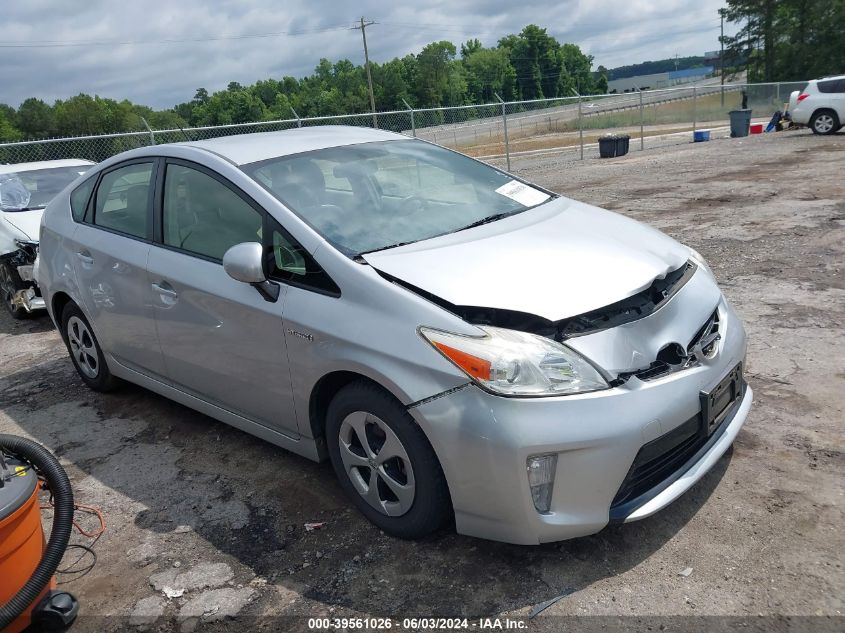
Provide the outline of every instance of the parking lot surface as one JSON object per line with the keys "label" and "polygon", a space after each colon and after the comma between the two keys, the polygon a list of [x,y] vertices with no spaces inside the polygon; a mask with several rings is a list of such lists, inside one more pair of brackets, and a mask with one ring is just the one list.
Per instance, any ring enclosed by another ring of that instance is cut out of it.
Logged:
{"label": "parking lot surface", "polygon": [[[81,601],[81,617],[74,631],[104,631],[129,626],[152,630],[243,629],[288,622],[288,628],[308,629],[306,620],[274,620],[279,616],[527,616],[540,603],[565,595],[529,622],[538,629],[552,627],[556,616],[765,616],[766,628],[785,617],[824,616],[812,626],[841,628],[845,593],[843,507],[845,372],[845,199],[845,133],[823,138],[796,131],[644,151],[616,159],[563,162],[550,157],[516,159],[514,171],[548,188],[649,223],[703,253],[744,321],[749,335],[747,378],[757,397],[747,422],[731,450],[702,481],[669,508],[642,522],[609,528],[591,537],[529,548],[466,538],[448,530],[422,542],[403,542],[380,533],[345,500],[328,464],[314,464],[132,385],[105,396],[83,388],[47,315],[16,322],[0,313],[0,432],[29,436],[54,451],[68,470],[78,502],[101,508],[109,527],[93,545],[97,565],[82,574],[90,558],[81,550],[69,550],[64,563],[81,572],[58,575]],[[77,533],[72,542],[92,544]],[[325,524],[309,531],[305,523]]]}

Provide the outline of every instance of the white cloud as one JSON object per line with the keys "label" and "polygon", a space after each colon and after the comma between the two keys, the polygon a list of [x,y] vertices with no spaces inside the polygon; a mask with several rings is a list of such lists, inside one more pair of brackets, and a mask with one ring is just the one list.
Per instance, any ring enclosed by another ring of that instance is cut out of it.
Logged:
{"label": "white cloud", "polygon": [[[660,3],[642,1],[566,0],[555,2],[484,0],[449,1],[429,0],[403,4],[373,0],[362,0],[353,4],[327,0],[179,0],[137,0],[129,4],[101,0],[3,0],[4,26],[0,42],[4,59],[0,72],[3,99],[13,105],[32,95],[50,102],[84,92],[163,108],[190,99],[201,85],[213,93],[234,80],[246,85],[262,78],[309,75],[321,57],[363,62],[360,32],[346,28],[362,15],[379,23],[367,30],[371,59],[381,62],[419,50],[430,41],[446,39],[456,44],[476,36],[487,45],[534,22],[562,41],[574,42],[606,67],[680,55],[694,55],[718,48],[718,0],[670,0]],[[305,30],[308,34],[234,39],[218,38]],[[50,47],[9,47],[16,42],[64,44]],[[76,42],[146,42],[133,44],[63,45]],[[196,40],[176,43],[162,40]]]}

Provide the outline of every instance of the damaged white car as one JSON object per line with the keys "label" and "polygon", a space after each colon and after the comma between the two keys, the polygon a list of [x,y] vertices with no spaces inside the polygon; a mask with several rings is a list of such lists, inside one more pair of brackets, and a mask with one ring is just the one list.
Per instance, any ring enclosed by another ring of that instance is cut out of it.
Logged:
{"label": "damaged white car", "polygon": [[91,161],[76,159],[66,159],[4,165],[0,165],[0,295],[6,308],[14,318],[21,318],[33,311],[45,308],[34,273],[39,241],[39,229],[43,210],[50,201],[69,184],[93,165]]}

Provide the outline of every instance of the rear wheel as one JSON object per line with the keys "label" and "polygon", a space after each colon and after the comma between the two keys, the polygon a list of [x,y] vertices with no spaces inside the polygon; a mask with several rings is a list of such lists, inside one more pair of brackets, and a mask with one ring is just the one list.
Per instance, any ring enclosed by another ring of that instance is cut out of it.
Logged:
{"label": "rear wheel", "polygon": [[118,384],[117,379],[111,374],[105,361],[103,353],[90,325],[83,313],[75,303],[68,303],[62,313],[62,334],[75,367],[84,383],[93,390],[105,392],[113,390]]}
{"label": "rear wheel", "polygon": [[22,319],[28,316],[26,309],[20,306],[15,303],[15,296],[18,291],[26,287],[15,269],[6,262],[0,263],[0,296],[6,309],[14,319]]}
{"label": "rear wheel", "polygon": [[450,516],[451,508],[446,480],[436,456],[423,432],[401,404],[377,386],[366,382],[357,382],[344,387],[330,403],[327,414],[326,434],[331,462],[342,487],[358,508],[369,520],[384,531],[400,538],[413,539],[424,537],[441,527]]}
{"label": "rear wheel", "polygon": [[831,110],[820,110],[814,113],[810,121],[810,127],[815,134],[825,135],[834,133],[841,127],[836,113]]}

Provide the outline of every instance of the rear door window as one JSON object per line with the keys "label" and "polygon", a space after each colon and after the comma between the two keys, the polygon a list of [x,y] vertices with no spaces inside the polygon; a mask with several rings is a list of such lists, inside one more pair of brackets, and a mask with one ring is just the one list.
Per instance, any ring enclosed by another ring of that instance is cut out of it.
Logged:
{"label": "rear door window", "polygon": [[96,178],[90,178],[75,189],[70,195],[70,202],[73,220],[82,221],[84,217],[87,206]]}
{"label": "rear door window", "polygon": [[150,207],[152,195],[154,162],[146,162],[123,166],[108,172],[102,176],[95,197],[93,224],[108,229],[139,238],[146,239],[150,237]]}

